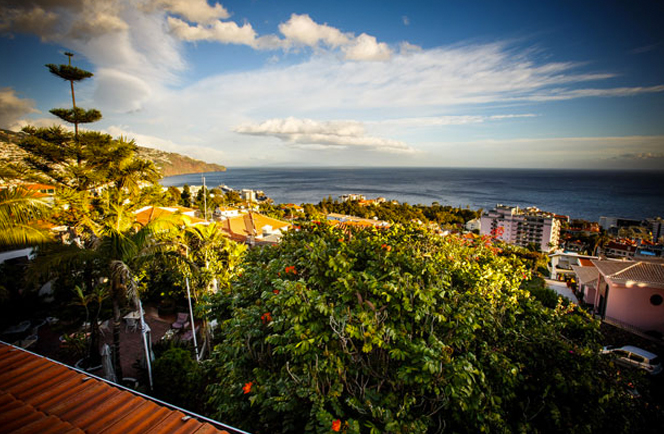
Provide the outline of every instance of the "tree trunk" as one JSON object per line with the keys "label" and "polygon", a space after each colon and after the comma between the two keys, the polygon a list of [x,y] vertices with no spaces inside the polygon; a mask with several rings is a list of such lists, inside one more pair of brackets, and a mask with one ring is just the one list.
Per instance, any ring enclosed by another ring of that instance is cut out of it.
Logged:
{"label": "tree trunk", "polygon": [[120,332],[121,324],[120,301],[119,303],[120,294],[118,294],[119,289],[117,284],[114,280],[112,284],[113,308],[113,363],[118,381],[121,382],[123,377],[120,354]]}
{"label": "tree trunk", "polygon": [[90,318],[90,345],[89,358],[90,366],[99,366],[101,363],[101,357],[99,349],[99,333],[98,316],[95,311]]}
{"label": "tree trunk", "polygon": [[[89,360],[90,366],[99,366],[101,363],[101,357],[99,349],[99,327],[98,323],[100,306],[98,306],[96,310],[94,308],[89,319],[90,325],[90,337]],[[85,276],[85,281],[88,288],[92,291],[93,285],[92,271],[89,264],[87,264],[84,270]]]}

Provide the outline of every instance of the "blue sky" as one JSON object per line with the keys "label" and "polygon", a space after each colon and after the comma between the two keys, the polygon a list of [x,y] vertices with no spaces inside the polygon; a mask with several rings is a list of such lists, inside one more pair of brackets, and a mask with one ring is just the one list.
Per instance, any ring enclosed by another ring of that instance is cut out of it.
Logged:
{"label": "blue sky", "polygon": [[105,118],[89,127],[136,139],[136,143],[231,166],[391,166],[605,168],[663,169],[664,163],[664,6],[658,1],[408,1],[323,1],[87,0],[1,0],[0,17],[0,128],[18,129],[27,124],[46,126],[58,121],[47,110],[71,104],[67,84],[47,73],[44,63],[65,63],[64,51],[74,51],[74,64],[96,73],[93,78],[77,85],[77,102],[84,107],[100,109]]}

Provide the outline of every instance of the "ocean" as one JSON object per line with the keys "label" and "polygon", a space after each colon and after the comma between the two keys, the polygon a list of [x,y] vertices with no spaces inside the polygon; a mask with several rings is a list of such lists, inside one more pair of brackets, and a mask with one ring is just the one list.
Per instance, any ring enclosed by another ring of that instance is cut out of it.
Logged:
{"label": "ocean", "polygon": [[160,182],[165,186],[201,185],[203,175],[209,189],[223,184],[237,190],[244,189],[261,190],[276,203],[317,203],[329,196],[335,199],[346,193],[358,193],[370,198],[383,197],[401,202],[429,205],[433,203],[476,209],[490,209],[497,204],[538,207],[542,210],[598,222],[600,216],[607,216],[637,219],[664,216],[664,171],[618,171],[596,170],[432,168],[231,168],[226,171],[168,177]]}

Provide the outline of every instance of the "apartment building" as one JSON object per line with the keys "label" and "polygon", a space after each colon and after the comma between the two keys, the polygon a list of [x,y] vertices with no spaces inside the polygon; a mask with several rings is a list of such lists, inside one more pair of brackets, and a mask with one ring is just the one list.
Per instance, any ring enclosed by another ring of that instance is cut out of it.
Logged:
{"label": "apartment building", "polygon": [[561,225],[559,220],[554,214],[541,211],[537,208],[531,207],[524,209],[514,206],[507,206],[498,204],[495,209],[486,212],[480,217],[481,225],[480,234],[485,235],[491,235],[504,242],[524,247],[532,243],[538,245],[541,251],[549,252],[558,245]]}

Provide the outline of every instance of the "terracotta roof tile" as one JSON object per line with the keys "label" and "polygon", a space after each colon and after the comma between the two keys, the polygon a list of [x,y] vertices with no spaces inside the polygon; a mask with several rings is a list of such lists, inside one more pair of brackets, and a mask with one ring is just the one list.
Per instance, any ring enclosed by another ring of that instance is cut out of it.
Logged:
{"label": "terracotta roof tile", "polygon": [[23,433],[79,433],[132,434],[193,433],[204,434],[227,433],[211,425],[132,393],[15,347],[0,342],[0,432]]}
{"label": "terracotta roof tile", "polygon": [[243,240],[250,236],[258,235],[262,235],[261,229],[266,226],[270,226],[273,231],[280,229],[285,229],[290,228],[291,224],[256,213],[250,213],[230,218],[229,218],[220,222],[220,227],[231,236],[232,239],[239,239]]}
{"label": "terracotta roof tile", "polygon": [[635,282],[664,287],[664,264],[658,264],[646,262],[618,262],[602,260],[594,260],[593,263],[600,271],[604,276],[618,282]]}
{"label": "terracotta roof tile", "polygon": [[590,285],[590,284],[595,285],[599,275],[598,269],[594,266],[580,266],[572,265],[571,267],[577,276],[580,283]]}
{"label": "terracotta roof tile", "polygon": [[618,261],[600,260],[592,260],[593,266],[594,264],[603,275],[608,276],[623,270],[628,267],[633,265],[635,262]]}

